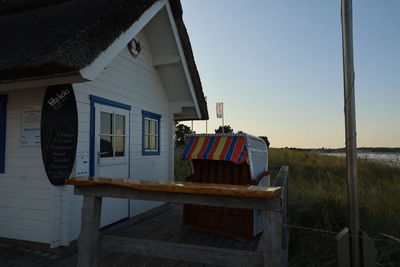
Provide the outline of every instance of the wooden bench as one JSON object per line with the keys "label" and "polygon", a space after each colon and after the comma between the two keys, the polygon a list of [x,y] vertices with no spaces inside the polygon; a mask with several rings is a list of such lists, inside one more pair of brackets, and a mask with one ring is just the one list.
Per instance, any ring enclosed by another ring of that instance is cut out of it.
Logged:
{"label": "wooden bench", "polygon": [[[281,266],[287,264],[287,252],[288,240],[286,224],[287,216],[287,184],[288,166],[282,166],[276,178],[273,187],[188,183],[152,183],[122,179],[93,178],[89,179],[68,179],[65,184],[75,185],[75,194],[84,196],[81,221],[81,232],[78,243],[79,244],[78,263],[79,267],[97,266],[98,249],[105,249],[119,252],[198,262],[202,263],[229,266]],[[195,245],[127,238],[108,235],[100,235],[100,219],[102,197],[108,197],[157,201],[215,206],[232,208],[259,209],[263,210],[267,221],[262,238],[262,243],[256,251],[245,251],[207,247]]]}

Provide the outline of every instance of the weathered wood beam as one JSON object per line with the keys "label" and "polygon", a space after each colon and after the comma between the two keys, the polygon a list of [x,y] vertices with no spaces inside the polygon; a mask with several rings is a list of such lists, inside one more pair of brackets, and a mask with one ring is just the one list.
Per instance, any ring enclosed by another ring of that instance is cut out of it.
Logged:
{"label": "weathered wood beam", "polygon": [[101,208],[102,198],[98,197],[84,196],[82,209],[81,222],[81,230],[78,242],[79,246],[78,259],[77,267],[93,267],[97,266],[98,247],[100,234],[100,229],[99,231],[100,224]]}
{"label": "weathered wood beam", "polygon": [[274,182],[273,186],[285,188],[287,184],[288,173],[289,167],[287,166],[282,166],[279,171],[274,181]]}
{"label": "weathered wood beam", "polygon": [[[263,262],[263,256],[261,253],[246,251],[207,247],[194,245],[174,243],[152,240],[145,240],[120,237],[106,235],[102,235],[100,241],[100,245],[102,249],[125,253],[131,253],[146,256],[153,256],[165,258],[196,262],[208,264],[227,266],[262,266]],[[131,265],[135,265],[134,261]]]}
{"label": "weathered wood beam", "polygon": [[265,229],[262,236],[262,240],[264,256],[264,267],[275,267],[282,266],[282,212],[267,211],[263,211],[266,219]]}
{"label": "weathered wood beam", "polygon": [[170,192],[133,190],[129,188],[110,186],[75,186],[74,191],[75,195],[82,195],[96,197],[105,197],[144,200],[177,203],[193,204],[235,208],[260,209],[280,212],[282,210],[280,198],[267,199],[259,198],[250,198],[230,196],[224,196],[200,194],[194,194]]}
{"label": "weathered wood beam", "polygon": [[287,166],[282,166],[277,176],[274,184],[277,184],[283,188],[283,191],[280,197],[282,201],[282,262],[284,266],[288,266],[288,261],[289,239],[288,216],[288,183],[289,167]]}
{"label": "weathered wood beam", "polygon": [[140,191],[165,192],[169,193],[173,192],[175,193],[196,194],[200,195],[204,194],[208,195],[227,196],[253,198],[271,199],[280,195],[282,191],[281,187],[260,186],[250,185],[215,184],[207,183],[181,182],[166,182],[152,181],[134,180],[123,178],[116,178],[98,177],[85,178],[75,178],[66,180],[65,183],[77,186],[97,186],[95,185],[105,186],[122,187]]}
{"label": "weathered wood beam", "polygon": [[273,186],[283,187],[282,194],[278,198],[281,202],[282,210],[276,211],[265,210],[264,215],[266,219],[265,229],[260,241],[257,251],[264,253],[264,266],[272,267],[273,266],[287,266],[288,262],[288,248],[289,236],[287,224],[287,215],[288,185],[287,183],[289,166],[282,166],[279,170]]}

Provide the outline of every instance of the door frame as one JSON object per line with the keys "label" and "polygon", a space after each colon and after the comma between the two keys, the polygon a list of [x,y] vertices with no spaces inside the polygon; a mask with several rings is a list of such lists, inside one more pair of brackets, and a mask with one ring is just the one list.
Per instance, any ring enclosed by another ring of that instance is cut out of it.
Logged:
{"label": "door frame", "polygon": [[90,95],[90,117],[89,150],[89,176],[94,176],[95,172],[95,161],[96,157],[95,152],[95,127],[96,117],[95,104],[99,104],[112,107],[128,110],[128,137],[128,177],[130,177],[130,138],[131,140],[130,131],[130,114],[131,106],[129,105],[118,102],[104,98],[92,95]]}

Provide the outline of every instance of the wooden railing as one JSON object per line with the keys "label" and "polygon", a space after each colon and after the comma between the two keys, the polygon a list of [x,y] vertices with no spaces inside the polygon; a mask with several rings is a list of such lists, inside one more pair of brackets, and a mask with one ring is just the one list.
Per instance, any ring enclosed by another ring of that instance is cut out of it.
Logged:
{"label": "wooden railing", "polygon": [[[288,188],[287,184],[288,166],[282,166],[272,186],[279,187],[280,194],[271,195],[271,197],[254,197],[249,190],[242,189],[249,196],[239,196],[225,192],[213,194],[200,193],[174,192],[166,186],[167,191],[159,191],[138,189],[102,184],[87,186],[73,180],[67,183],[75,185],[75,194],[84,196],[82,211],[81,228],[79,242],[78,267],[97,266],[98,250],[103,249],[126,253],[132,253],[147,256],[152,256],[211,264],[230,266],[282,266],[287,264],[288,239],[287,222],[287,198]],[[264,211],[266,222],[264,231],[262,235],[260,245],[256,251],[244,251],[209,247],[160,241],[136,239],[99,234],[101,206],[103,197],[146,200],[215,206],[234,208],[259,209]],[[273,188],[264,191],[277,192]],[[216,184],[214,189],[219,189]],[[253,191],[263,191],[258,189]]]}

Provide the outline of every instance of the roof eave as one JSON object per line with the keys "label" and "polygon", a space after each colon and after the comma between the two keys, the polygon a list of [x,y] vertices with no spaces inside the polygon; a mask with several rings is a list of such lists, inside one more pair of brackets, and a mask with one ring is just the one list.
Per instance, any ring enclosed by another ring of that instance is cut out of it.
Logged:
{"label": "roof eave", "polygon": [[145,11],[142,15],[128,30],[124,32],[105,50],[89,65],[81,69],[80,73],[82,77],[88,80],[93,80],[122,50],[145,26],[166,4],[166,0],[162,0],[154,3],[149,9]]}
{"label": "roof eave", "polygon": [[0,90],[9,90],[29,88],[44,86],[54,85],[58,84],[73,83],[83,82],[88,81],[80,75],[79,71],[73,71],[69,72],[62,73],[33,77],[27,77],[11,80],[6,80],[0,81]]}

